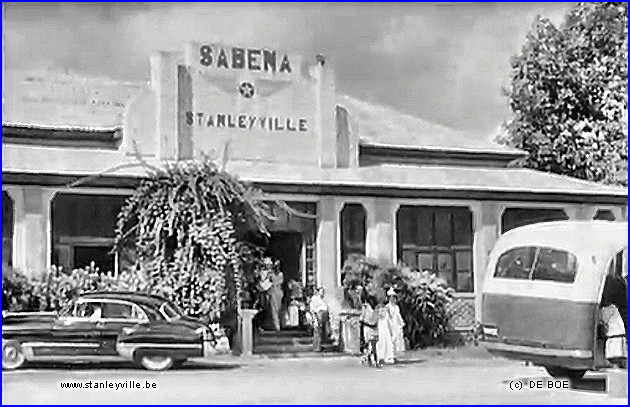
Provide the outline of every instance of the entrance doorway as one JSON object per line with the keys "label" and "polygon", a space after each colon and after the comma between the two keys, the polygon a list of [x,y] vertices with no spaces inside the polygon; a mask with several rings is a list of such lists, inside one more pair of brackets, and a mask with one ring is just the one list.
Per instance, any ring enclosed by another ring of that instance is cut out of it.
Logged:
{"label": "entrance doorway", "polygon": [[[299,308],[295,306],[295,301],[303,301],[303,290],[296,291],[293,281],[303,286],[304,280],[303,275],[304,263],[302,259],[303,255],[303,237],[301,233],[293,231],[277,231],[271,232],[267,239],[264,255],[276,262],[283,276],[282,293],[282,300],[279,312],[280,324],[282,330],[297,328],[301,325],[301,321]],[[266,305],[257,322],[259,326],[265,329],[273,329],[273,317],[271,313],[271,304],[267,297]]]}
{"label": "entrance doorway", "polygon": [[297,281],[303,284],[303,276],[301,264],[302,250],[303,241],[302,236],[299,232],[272,232],[269,238],[266,255],[279,262],[280,268],[284,277],[284,282],[283,291],[287,294],[288,285],[290,281]]}

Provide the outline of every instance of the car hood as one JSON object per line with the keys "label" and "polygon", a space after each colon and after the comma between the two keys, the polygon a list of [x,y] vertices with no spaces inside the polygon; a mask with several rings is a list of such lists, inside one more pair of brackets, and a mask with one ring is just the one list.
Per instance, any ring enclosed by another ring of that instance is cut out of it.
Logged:
{"label": "car hood", "polygon": [[206,325],[199,320],[187,317],[181,317],[181,318],[169,321],[169,324],[183,327],[195,330],[196,329],[204,327],[208,328]]}

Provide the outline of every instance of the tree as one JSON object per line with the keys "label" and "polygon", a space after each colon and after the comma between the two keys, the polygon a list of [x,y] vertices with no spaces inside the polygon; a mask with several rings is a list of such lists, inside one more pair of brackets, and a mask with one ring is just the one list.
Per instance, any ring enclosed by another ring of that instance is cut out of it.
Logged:
{"label": "tree", "polygon": [[169,164],[164,169],[152,168],[147,177],[126,202],[119,215],[116,231],[116,249],[133,248],[135,267],[147,280],[149,291],[166,296],[175,302],[190,315],[207,319],[218,319],[223,311],[240,309],[242,275],[241,274],[243,250],[240,240],[244,232],[251,229],[266,233],[264,221],[268,215],[266,205],[256,197],[261,193],[256,189],[217,167],[213,161],[207,158]]}
{"label": "tree", "polygon": [[627,185],[627,36],[627,3],[578,3],[567,15],[559,29],[546,18],[537,17],[521,51],[511,62],[511,86],[506,92],[514,115],[506,125],[506,134],[501,141],[511,146],[524,149],[530,154],[519,164],[527,167],[599,182]]}

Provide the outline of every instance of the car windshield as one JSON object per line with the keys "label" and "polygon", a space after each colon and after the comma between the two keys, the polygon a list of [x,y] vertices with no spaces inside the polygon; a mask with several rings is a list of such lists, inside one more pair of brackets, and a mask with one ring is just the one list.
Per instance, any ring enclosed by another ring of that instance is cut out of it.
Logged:
{"label": "car windshield", "polygon": [[165,317],[170,320],[177,319],[181,317],[181,316],[173,306],[172,307],[169,303],[165,303],[161,306],[161,310]]}

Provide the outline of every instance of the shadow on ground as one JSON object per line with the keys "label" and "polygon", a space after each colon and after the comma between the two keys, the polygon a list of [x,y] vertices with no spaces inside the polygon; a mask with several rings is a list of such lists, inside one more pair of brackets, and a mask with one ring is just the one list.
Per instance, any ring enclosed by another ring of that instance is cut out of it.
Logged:
{"label": "shadow on ground", "polygon": [[421,364],[427,362],[427,359],[424,359],[417,358],[413,359],[404,359],[396,361],[396,364],[392,366],[405,365],[410,365]]}

